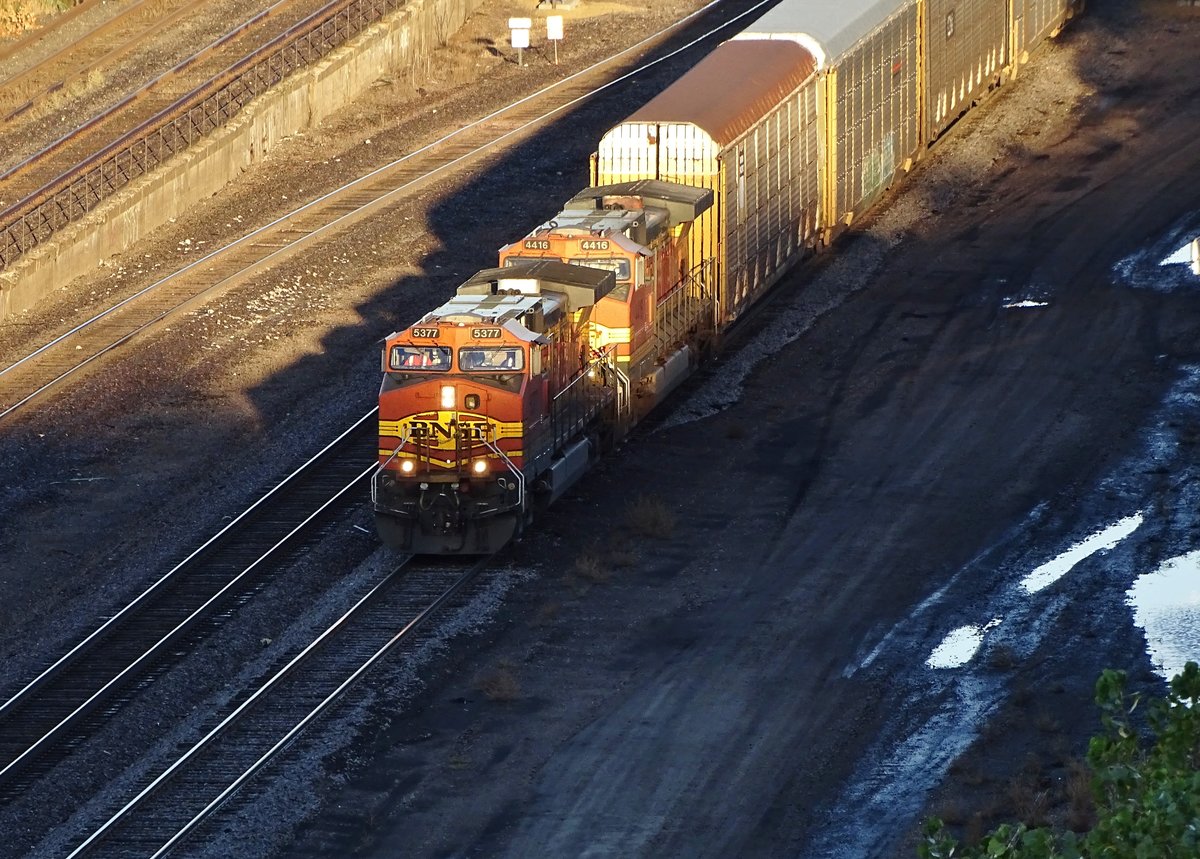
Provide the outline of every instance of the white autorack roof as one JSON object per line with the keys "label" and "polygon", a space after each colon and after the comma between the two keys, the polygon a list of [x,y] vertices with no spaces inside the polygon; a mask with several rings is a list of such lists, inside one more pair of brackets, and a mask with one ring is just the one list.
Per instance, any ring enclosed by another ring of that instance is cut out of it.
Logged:
{"label": "white autorack roof", "polygon": [[914,0],[784,0],[733,38],[740,40],[790,40],[798,42],[813,54],[820,69],[837,59],[899,11],[909,5]]}

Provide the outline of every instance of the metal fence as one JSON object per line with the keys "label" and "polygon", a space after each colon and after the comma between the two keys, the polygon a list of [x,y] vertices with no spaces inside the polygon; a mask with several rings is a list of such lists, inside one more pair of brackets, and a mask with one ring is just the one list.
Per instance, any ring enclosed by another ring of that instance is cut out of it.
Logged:
{"label": "metal fence", "polygon": [[[0,214],[0,272],[68,224],[79,219],[130,182],[151,171],[210,132],[228,123],[252,100],[293,73],[320,60],[388,14],[405,5],[404,0],[340,0],[301,22],[221,74],[182,98],[123,137]],[[437,37],[442,41],[450,34],[438,32]]]}

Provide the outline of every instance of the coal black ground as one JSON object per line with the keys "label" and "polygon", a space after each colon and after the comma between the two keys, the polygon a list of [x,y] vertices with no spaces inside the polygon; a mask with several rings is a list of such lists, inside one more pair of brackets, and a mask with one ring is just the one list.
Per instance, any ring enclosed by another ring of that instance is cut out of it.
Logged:
{"label": "coal black ground", "polygon": [[[904,856],[921,815],[934,810],[970,832],[1006,815],[1081,823],[1070,789],[1094,721],[1090,688],[1102,667],[1126,668],[1140,690],[1159,684],[1123,594],[1138,575],[1196,547],[1193,458],[1199,293],[1181,277],[1157,273],[1157,261],[1199,230],[1200,18],[1173,4],[1100,2],[996,96],[960,123],[861,227],[786,281],[726,352],[557,505],[507,558],[496,598],[414,676],[399,665],[375,678],[192,853],[253,855]],[[69,402],[8,436],[6,455],[27,469],[15,519],[23,536],[60,521],[72,502],[98,506],[65,547],[105,596],[77,574],[62,588],[75,622],[48,626],[41,652],[70,637],[87,601],[111,602],[132,583],[101,581],[102,561],[156,539],[165,558],[204,527],[180,520],[180,472],[155,473],[150,453],[199,444],[190,467],[232,497],[245,496],[299,436],[316,436],[369,397],[374,340],[572,192],[590,144],[552,146],[490,164],[468,183],[438,189],[408,213],[427,227],[406,233],[402,213],[321,271],[354,278],[389,269],[373,259],[403,237],[423,246],[426,281],[392,262],[392,285],[350,313],[331,308],[308,341],[288,330],[291,358],[259,358],[248,391],[226,373],[203,375],[170,415],[108,416],[122,431],[153,440],[137,472],[160,514],[106,504],[105,481],[37,484],[37,459],[13,452],[69,418]],[[350,524],[300,572],[290,606],[315,603],[300,622],[265,607],[207,651],[241,653],[239,642],[293,637],[331,604],[321,573],[345,576],[341,591],[367,579],[382,557]],[[1040,590],[1021,585],[1028,575],[1092,534],[1138,515],[1139,528]],[[128,478],[104,450],[74,427],[44,462],[68,477]],[[22,600],[40,607],[22,629],[38,627],[58,563],[15,568],[5,604],[18,625]],[[953,629],[980,630],[980,652],[953,668],[931,669],[925,661]],[[241,314],[218,307],[194,349],[260,336]],[[217,667],[165,682],[202,710],[229,682]],[[222,447],[244,436],[262,452],[258,470],[221,459]],[[186,723],[167,694],[141,712],[140,725]],[[169,383],[149,356],[113,373]],[[90,781],[64,803],[86,807]],[[12,676],[25,665],[6,638]],[[372,556],[351,575],[337,562]],[[27,562],[14,536],[2,550]]]}

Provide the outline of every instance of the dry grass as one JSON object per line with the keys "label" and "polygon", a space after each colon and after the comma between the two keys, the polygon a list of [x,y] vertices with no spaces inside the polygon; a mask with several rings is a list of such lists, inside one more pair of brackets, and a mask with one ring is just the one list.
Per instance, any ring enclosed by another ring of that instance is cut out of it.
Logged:
{"label": "dry grass", "polygon": [[623,569],[634,566],[637,562],[638,556],[635,550],[629,545],[624,544],[609,548],[607,555],[609,562],[615,567]]}
{"label": "dry grass", "polygon": [[498,663],[494,669],[479,678],[476,685],[480,692],[491,701],[504,702],[510,702],[519,699],[521,695],[521,690],[519,682],[516,677],[511,663],[505,660]]}
{"label": "dry grass", "polygon": [[977,763],[970,761],[968,757],[964,756],[954,760],[949,769],[949,774],[954,780],[966,786],[977,787],[987,782],[987,774]]}
{"label": "dry grass", "polygon": [[1068,765],[1069,772],[1065,789],[1068,803],[1067,824],[1073,831],[1082,832],[1089,830],[1095,824],[1095,806],[1091,788],[1092,772],[1084,760],[1075,759]]}
{"label": "dry grass", "polygon": [[73,0],[0,0],[0,37],[15,36],[35,27],[42,17],[65,10],[73,4]]}
{"label": "dry grass", "polygon": [[1034,721],[1035,726],[1039,732],[1049,734],[1056,734],[1060,732],[1062,727],[1061,723],[1049,712],[1043,710],[1038,713]]}
{"label": "dry grass", "polygon": [[1016,666],[1018,661],[1015,653],[1011,647],[1007,645],[1001,644],[992,648],[989,655],[988,666],[994,670],[1010,670]]}
{"label": "dry grass", "polygon": [[573,566],[573,571],[580,579],[593,584],[606,583],[611,577],[611,570],[595,546],[583,551],[575,560]]}
{"label": "dry grass", "polygon": [[1021,772],[1012,778],[1006,788],[1006,796],[1017,818],[1032,828],[1047,825],[1050,806],[1050,792],[1041,786],[1042,766],[1036,756],[1030,755],[1024,762]]}
{"label": "dry grass", "polygon": [[663,539],[670,537],[674,532],[677,522],[676,515],[663,499],[657,496],[647,495],[637,495],[627,509],[627,524],[636,534],[647,537]]}
{"label": "dry grass", "polygon": [[552,624],[557,620],[561,613],[562,607],[561,603],[554,601],[549,601],[541,605],[536,611],[532,621],[535,626],[544,626]]}

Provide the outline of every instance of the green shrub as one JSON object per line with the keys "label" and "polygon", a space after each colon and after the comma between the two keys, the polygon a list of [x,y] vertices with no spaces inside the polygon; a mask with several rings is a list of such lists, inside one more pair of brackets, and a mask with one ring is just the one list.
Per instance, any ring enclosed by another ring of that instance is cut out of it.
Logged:
{"label": "green shrub", "polygon": [[[1144,741],[1133,725],[1132,715],[1141,703],[1139,696],[1127,693],[1125,672],[1106,670],[1097,681],[1096,694],[1103,730],[1088,745],[1092,807],[1087,804],[1081,785],[1071,784],[1071,826],[1092,825],[1082,833],[1004,824],[982,837],[977,846],[964,846],[949,834],[942,819],[927,820],[918,853],[924,859],[1081,859],[1085,857],[1126,857],[1147,859],[1200,856],[1200,732],[1200,666],[1190,661],[1182,673],[1171,679],[1166,697],[1148,702],[1146,719],[1152,731],[1150,741]],[[1073,781],[1083,779],[1081,766],[1073,776]]]}

